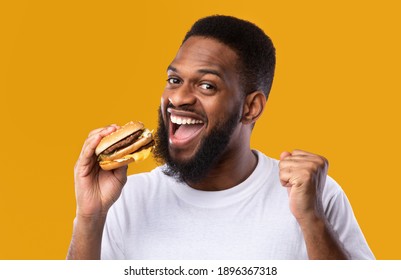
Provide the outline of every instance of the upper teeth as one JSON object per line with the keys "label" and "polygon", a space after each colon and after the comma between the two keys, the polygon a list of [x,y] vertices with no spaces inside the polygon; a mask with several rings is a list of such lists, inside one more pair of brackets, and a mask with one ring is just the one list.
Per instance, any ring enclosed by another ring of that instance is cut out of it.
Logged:
{"label": "upper teeth", "polygon": [[190,118],[175,116],[171,116],[171,122],[177,124],[181,125],[184,124],[196,124],[203,123],[203,121]]}

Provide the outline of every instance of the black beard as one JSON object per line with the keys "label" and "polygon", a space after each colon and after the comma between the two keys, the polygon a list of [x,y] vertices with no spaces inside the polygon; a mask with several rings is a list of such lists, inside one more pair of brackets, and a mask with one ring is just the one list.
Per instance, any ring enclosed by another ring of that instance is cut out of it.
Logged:
{"label": "black beard", "polygon": [[229,142],[232,134],[240,119],[238,112],[232,113],[226,121],[218,123],[215,128],[212,129],[211,133],[202,139],[198,150],[191,160],[183,161],[178,161],[171,158],[169,150],[168,130],[163,120],[160,107],[159,110],[159,122],[157,132],[155,136],[156,144],[154,152],[154,156],[157,161],[161,163],[167,163],[163,171],[167,175],[173,177],[179,182],[182,182],[196,184],[203,180],[207,175],[216,165],[219,161],[224,153]]}

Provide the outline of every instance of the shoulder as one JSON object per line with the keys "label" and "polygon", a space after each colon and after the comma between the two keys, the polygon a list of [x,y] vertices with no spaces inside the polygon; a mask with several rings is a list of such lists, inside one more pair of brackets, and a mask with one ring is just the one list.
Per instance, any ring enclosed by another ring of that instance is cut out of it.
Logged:
{"label": "shoulder", "polygon": [[279,164],[279,160],[272,158],[268,156],[262,152],[258,150],[253,150],[254,154],[257,156],[258,160],[258,166],[260,166],[264,169],[271,169],[269,170],[277,169]]}
{"label": "shoulder", "polygon": [[339,213],[343,213],[340,216],[349,215],[345,213],[352,213],[352,208],[346,194],[340,185],[331,177],[327,175],[325,184],[322,195],[322,199],[323,207],[327,217],[332,220],[334,215],[340,215]]}
{"label": "shoulder", "polygon": [[323,191],[323,196],[326,197],[335,197],[339,195],[343,195],[344,193],[343,189],[341,187],[331,176],[327,175],[325,185]]}

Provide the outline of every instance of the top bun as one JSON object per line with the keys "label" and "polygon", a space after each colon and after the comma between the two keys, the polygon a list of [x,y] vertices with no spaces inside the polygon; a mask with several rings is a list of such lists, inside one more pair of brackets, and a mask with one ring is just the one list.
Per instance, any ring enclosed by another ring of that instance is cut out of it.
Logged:
{"label": "top bun", "polygon": [[136,121],[131,121],[110,134],[104,137],[100,142],[96,148],[95,152],[97,156],[109,147],[114,144],[132,134],[140,130],[144,130],[144,124],[140,122]]}

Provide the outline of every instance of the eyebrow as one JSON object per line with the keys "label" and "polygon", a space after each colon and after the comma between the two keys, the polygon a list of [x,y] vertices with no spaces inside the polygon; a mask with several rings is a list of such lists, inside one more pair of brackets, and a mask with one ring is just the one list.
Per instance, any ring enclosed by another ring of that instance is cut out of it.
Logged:
{"label": "eyebrow", "polygon": [[[211,74],[217,76],[222,80],[224,80],[223,76],[219,71],[211,69],[205,68],[201,68],[203,69],[198,69],[197,72],[203,74]],[[169,65],[167,69],[167,71],[171,70],[171,71],[179,73],[179,71],[174,66],[170,65]]]}

